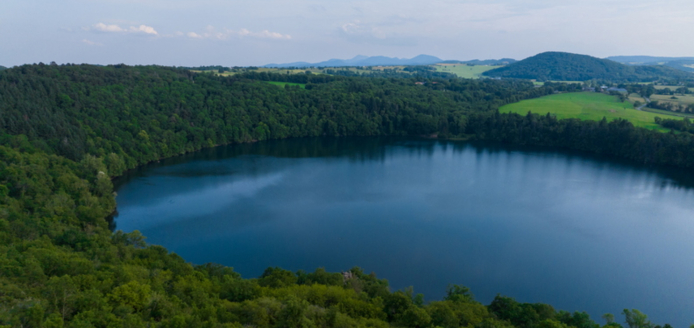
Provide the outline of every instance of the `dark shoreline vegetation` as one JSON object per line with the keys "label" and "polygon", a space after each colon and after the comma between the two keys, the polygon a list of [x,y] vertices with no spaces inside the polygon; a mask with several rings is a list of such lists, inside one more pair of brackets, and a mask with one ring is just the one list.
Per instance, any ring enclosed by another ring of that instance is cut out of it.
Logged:
{"label": "dark shoreline vegetation", "polygon": [[[628,120],[604,121],[557,120],[549,115],[498,114],[498,106],[566,90],[567,86],[550,84],[536,88],[530,82],[456,79],[449,76],[356,77],[252,73],[221,77],[165,67],[148,67],[68,65],[60,66],[39,64],[12,68],[0,72],[0,292],[0,324],[15,327],[152,327],[239,327],[243,326],[272,327],[436,327],[600,327],[584,312],[557,311],[549,305],[520,303],[499,295],[487,307],[475,301],[467,287],[450,286],[445,300],[425,304],[412,290],[390,292],[387,281],[354,267],[347,275],[319,270],[309,273],[270,268],[258,279],[243,279],[230,268],[212,264],[194,266],[162,247],[147,245],[141,233],[111,232],[105,219],[116,207],[111,178],[145,163],[218,145],[297,137],[330,136],[437,136],[441,138],[462,138],[580,150],[652,164],[691,168],[694,164],[694,139],[690,133],[662,133],[634,127]],[[629,328],[655,327],[635,309],[623,312]],[[281,87],[258,81],[306,83],[306,89],[288,85]],[[606,315],[607,326],[621,326]]]}

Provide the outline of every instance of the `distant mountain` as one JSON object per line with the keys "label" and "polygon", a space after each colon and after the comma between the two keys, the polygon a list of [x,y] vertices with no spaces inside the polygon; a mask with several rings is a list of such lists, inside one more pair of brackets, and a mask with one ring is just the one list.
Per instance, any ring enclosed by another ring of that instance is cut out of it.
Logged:
{"label": "distant mountain", "polygon": [[692,60],[683,60],[671,61],[664,64],[666,66],[676,69],[688,72],[694,72],[694,59],[690,59]]}
{"label": "distant mountain", "polygon": [[430,65],[442,62],[443,60],[434,56],[424,55],[420,55],[411,59],[404,59],[381,56],[374,56],[370,57],[364,56],[357,56],[351,59],[344,60],[340,59],[331,59],[327,61],[317,63],[297,62],[282,64],[270,64],[263,66],[270,68],[304,67],[334,67],[357,66],[387,66],[404,65],[408,66],[415,65]]}
{"label": "distant mountain", "polygon": [[607,59],[630,65],[662,65],[689,72],[694,72],[694,57],[664,57],[642,56],[615,56],[609,57]]}
{"label": "distant mountain", "polygon": [[663,64],[669,62],[675,61],[690,60],[694,60],[694,57],[666,57],[644,56],[612,56],[606,58],[606,59],[629,65],[651,65],[660,63]]}
{"label": "distant mountain", "polygon": [[545,52],[518,62],[483,73],[484,76],[525,79],[534,79],[542,81],[554,80],[561,81],[584,81],[594,79],[635,82],[656,80],[662,78],[689,80],[694,79],[694,75],[664,66],[629,66],[610,60],[597,58],[591,56],[560,52]]}
{"label": "distant mountain", "polygon": [[486,65],[491,66],[506,65],[511,64],[517,62],[517,60],[509,58],[504,58],[500,59],[478,60],[477,59],[468,61],[448,60],[440,63],[453,64],[458,64],[481,65]]}

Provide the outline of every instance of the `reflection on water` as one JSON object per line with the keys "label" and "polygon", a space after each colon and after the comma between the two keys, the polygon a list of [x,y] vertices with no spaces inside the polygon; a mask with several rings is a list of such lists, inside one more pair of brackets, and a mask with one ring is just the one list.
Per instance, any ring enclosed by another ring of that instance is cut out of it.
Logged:
{"label": "reflection on water", "polygon": [[217,262],[231,266],[246,277],[258,276],[267,266],[280,266],[292,270],[312,270],[321,266],[333,272],[359,266],[387,278],[395,289],[411,286],[431,299],[441,298],[448,283],[466,284],[486,304],[499,292],[526,302],[545,302],[569,311],[586,310],[596,319],[605,312],[620,313],[623,308],[637,308],[648,314],[653,321],[683,326],[694,323],[694,231],[694,176],[682,170],[649,167],[572,152],[561,152],[487,144],[387,138],[319,138],[285,140],[214,148],[148,165],[117,180],[119,215],[114,221],[118,229],[142,231],[150,243],[163,245],[194,263]]}

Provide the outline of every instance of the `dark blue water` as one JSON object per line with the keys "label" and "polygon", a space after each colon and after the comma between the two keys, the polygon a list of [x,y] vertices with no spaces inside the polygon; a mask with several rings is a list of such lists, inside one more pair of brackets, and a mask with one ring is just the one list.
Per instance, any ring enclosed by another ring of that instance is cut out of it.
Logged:
{"label": "dark blue water", "polygon": [[258,277],[267,266],[310,271],[322,266],[331,271],[347,270],[355,265],[389,280],[394,290],[410,286],[430,299],[441,299],[449,283],[467,285],[481,302],[488,304],[498,292],[521,301],[549,303],[558,309],[588,311],[597,322],[604,313],[611,312],[622,322],[621,309],[638,308],[656,323],[687,327],[694,322],[694,192],[691,174],[672,169],[655,169],[582,154],[427,140],[356,138],[352,139],[300,139],[221,147],[148,165],[119,180],[117,229],[127,231],[140,230],[150,243],[162,245],[194,263],[216,262],[231,266],[245,277]]}

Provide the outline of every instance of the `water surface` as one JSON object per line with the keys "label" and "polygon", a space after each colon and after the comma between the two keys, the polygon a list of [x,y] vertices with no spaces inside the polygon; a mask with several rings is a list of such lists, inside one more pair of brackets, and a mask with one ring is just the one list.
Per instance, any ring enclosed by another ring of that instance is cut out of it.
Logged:
{"label": "water surface", "polygon": [[220,147],[148,165],[118,180],[118,207],[117,228],[126,231],[140,230],[150,243],[162,245],[194,263],[218,262],[233,267],[245,277],[257,277],[269,266],[311,271],[321,266],[332,272],[358,266],[389,280],[394,290],[410,286],[430,299],[441,299],[449,283],[468,285],[479,300],[487,305],[498,292],[524,302],[543,302],[568,311],[588,311],[596,322],[603,313],[612,312],[622,321],[621,310],[634,307],[646,313],[655,323],[687,327],[694,322],[694,198],[692,175],[676,169],[655,169],[582,154],[469,143],[403,139],[350,138],[342,139],[299,139]]}

